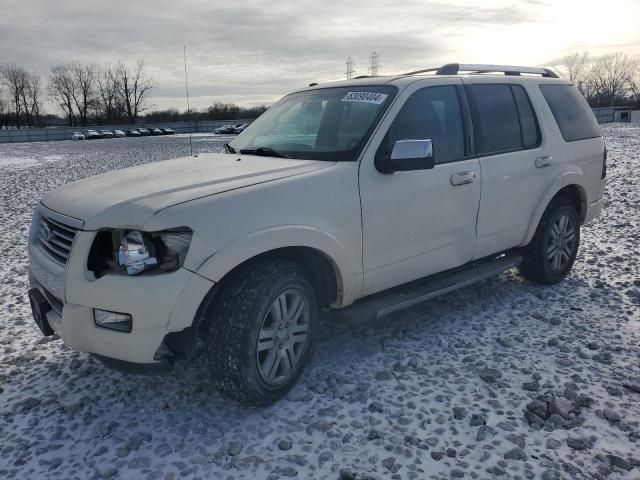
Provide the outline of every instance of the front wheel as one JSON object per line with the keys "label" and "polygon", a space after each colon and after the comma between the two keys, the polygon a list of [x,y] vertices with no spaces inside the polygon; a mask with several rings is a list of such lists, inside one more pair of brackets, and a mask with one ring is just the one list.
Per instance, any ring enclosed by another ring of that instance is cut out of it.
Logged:
{"label": "front wheel", "polygon": [[580,221],[575,206],[568,199],[560,198],[551,203],[545,212],[530,244],[523,249],[523,261],[519,268],[521,274],[528,279],[543,284],[553,284],[557,283],[566,277],[570,271],[575,261],[578,252],[580,239]]}
{"label": "front wheel", "polygon": [[317,319],[317,303],[314,291],[303,270],[297,264],[284,260],[266,258],[249,264],[233,274],[221,287],[205,316],[205,359],[220,389],[228,396],[243,403],[255,405],[266,405],[284,396],[295,383],[310,356]]}

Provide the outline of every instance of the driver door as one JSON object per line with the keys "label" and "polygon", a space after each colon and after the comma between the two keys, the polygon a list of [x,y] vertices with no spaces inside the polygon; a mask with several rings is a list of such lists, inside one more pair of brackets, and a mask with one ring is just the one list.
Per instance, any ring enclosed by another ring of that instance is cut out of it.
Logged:
{"label": "driver door", "polygon": [[[479,162],[472,154],[470,126],[466,98],[459,79],[431,79],[416,82],[405,90],[394,104],[369,145],[360,165],[359,180],[362,210],[363,244],[364,294],[369,295],[426,276],[465,264],[472,259],[476,240],[476,223],[480,197],[481,182]],[[375,168],[375,155],[390,155],[395,140],[432,139],[435,166],[431,169],[382,173]]]}

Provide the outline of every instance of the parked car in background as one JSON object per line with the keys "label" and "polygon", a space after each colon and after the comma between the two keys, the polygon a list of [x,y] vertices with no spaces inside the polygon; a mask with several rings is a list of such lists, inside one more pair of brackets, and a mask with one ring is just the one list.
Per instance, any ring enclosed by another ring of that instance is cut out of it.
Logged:
{"label": "parked car in background", "polygon": [[126,136],[131,137],[140,137],[141,135],[139,131],[135,129],[130,129],[126,131]]}
{"label": "parked car in background", "polygon": [[248,126],[248,124],[243,124],[239,126],[236,126],[233,133],[238,134],[242,133]]}
{"label": "parked car in background", "polygon": [[149,129],[142,127],[141,127],[137,129],[141,136],[147,136],[151,135],[151,131]]}
{"label": "parked car in background", "polygon": [[174,135],[175,133],[175,131],[173,129],[169,128],[161,128],[162,133],[165,135]]}
{"label": "parked car in background", "polygon": [[85,139],[85,135],[81,132],[74,132],[72,136],[72,140],[83,140]]}
{"label": "parked car in background", "polygon": [[214,133],[217,134],[233,134],[236,127],[235,125],[224,125],[224,126],[214,129]]}
{"label": "parked car in background", "polygon": [[100,130],[100,134],[101,138],[114,138],[114,133],[109,130]]}
{"label": "parked car in background", "polygon": [[161,129],[159,128],[155,128],[151,130],[151,135],[155,136],[159,136],[163,135],[163,133]]}
{"label": "parked car in background", "polygon": [[125,132],[121,130],[117,130],[117,129],[113,131],[114,136],[118,138],[122,138],[125,137]]}
{"label": "parked car in background", "polygon": [[89,129],[85,131],[84,135],[86,139],[90,140],[94,139],[98,139],[102,138],[100,133],[97,131],[93,129]]}

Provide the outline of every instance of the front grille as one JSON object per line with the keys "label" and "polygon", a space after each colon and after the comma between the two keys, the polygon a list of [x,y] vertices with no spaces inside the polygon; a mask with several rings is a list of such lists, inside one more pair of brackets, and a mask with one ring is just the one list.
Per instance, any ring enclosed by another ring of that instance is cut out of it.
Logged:
{"label": "front grille", "polygon": [[52,258],[62,264],[66,264],[71,251],[72,244],[76,234],[77,229],[48,217],[42,216],[38,228],[38,242],[45,252]]}

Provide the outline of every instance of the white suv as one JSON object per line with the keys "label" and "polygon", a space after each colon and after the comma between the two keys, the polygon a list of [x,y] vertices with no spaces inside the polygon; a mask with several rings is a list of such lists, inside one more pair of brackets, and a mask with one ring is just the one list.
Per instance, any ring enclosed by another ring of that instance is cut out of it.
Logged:
{"label": "white suv", "polygon": [[234,398],[251,404],[266,404],[282,396],[292,386],[309,357],[320,309],[348,307],[356,302],[381,316],[516,266],[527,279],[550,285],[567,276],[577,255],[581,225],[599,213],[604,186],[606,151],[596,119],[576,88],[547,69],[453,64],[441,68],[389,77],[363,78],[313,87],[285,96],[226,146],[225,152],[157,162],[74,182],[47,195],[35,211],[30,236],[30,297],[35,319],[46,336],[56,332],[69,346],[104,357],[135,363],[152,363],[181,358],[203,358],[221,389]]}

